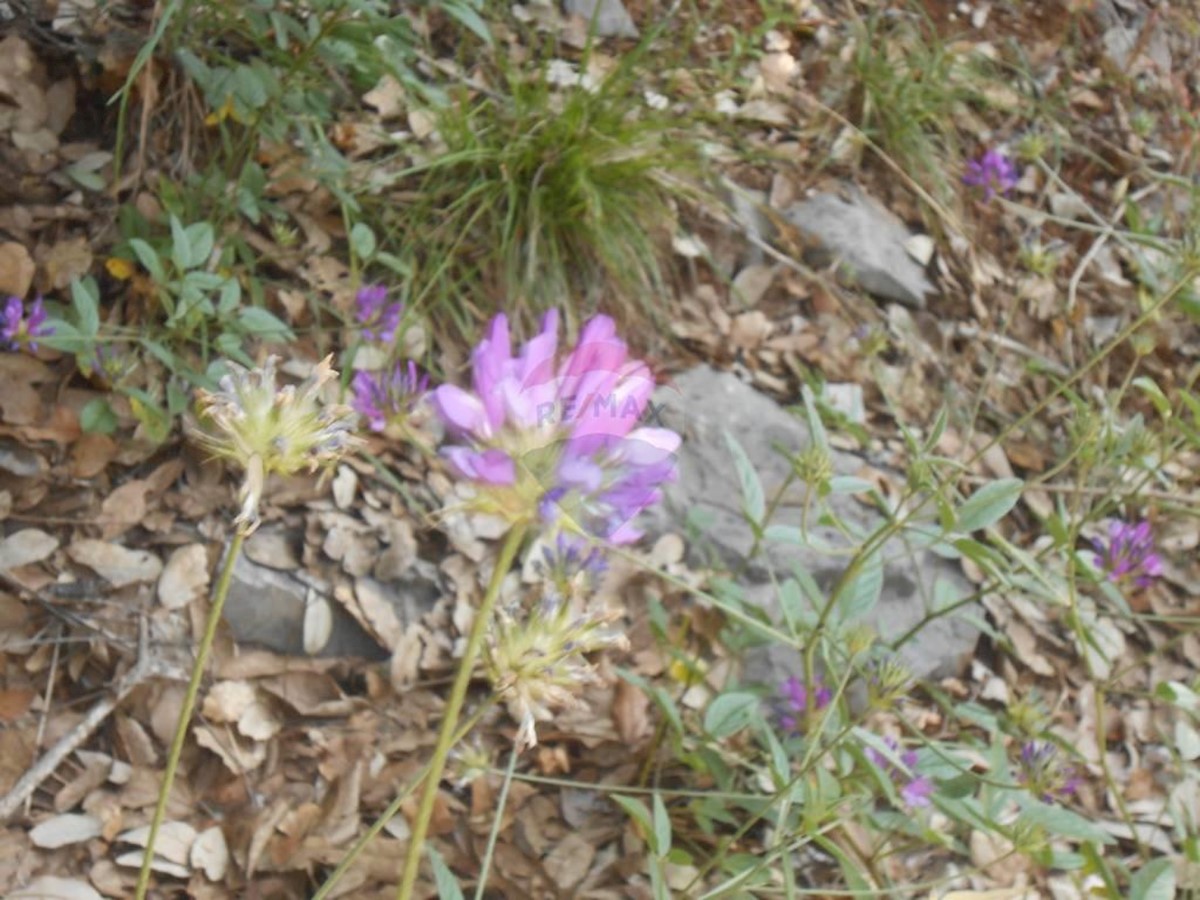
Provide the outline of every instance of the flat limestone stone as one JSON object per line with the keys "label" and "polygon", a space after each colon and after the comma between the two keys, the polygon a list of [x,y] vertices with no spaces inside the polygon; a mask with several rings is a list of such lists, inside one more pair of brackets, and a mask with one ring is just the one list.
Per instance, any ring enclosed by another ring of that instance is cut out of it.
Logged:
{"label": "flat limestone stone", "polygon": [[[793,452],[808,446],[810,439],[805,422],[731,374],[700,366],[678,376],[655,392],[654,401],[661,423],[682,433],[684,440],[678,453],[679,481],[667,487],[664,504],[647,516],[643,527],[654,536],[672,532],[688,536],[690,523],[701,530],[699,540],[688,542],[691,564],[715,563],[738,573],[754,539],[742,513],[742,497],[735,466],[724,436],[726,428],[739,441],[759,475],[768,499],[787,476],[791,465],[774,447]],[[863,618],[886,644],[903,637],[932,608],[935,583],[943,600],[968,598],[975,590],[955,564],[896,537],[883,545],[883,586],[878,604]],[[770,576],[786,581],[796,565],[809,572],[823,591],[828,591],[842,574],[848,556],[790,542],[767,541],[758,557],[737,576],[745,597],[779,618],[778,592]],[[968,619],[982,614],[972,602],[932,621],[897,651],[918,678],[952,674],[974,649],[979,631]],[[870,534],[885,523],[882,514],[845,493],[831,497],[830,504],[840,519],[861,534]],[[859,456],[830,448],[834,471],[840,475],[856,474],[865,462]],[[770,523],[798,528],[803,520],[800,502],[782,503]],[[838,529],[809,524],[808,533],[823,544],[846,549],[848,542]],[[802,498],[803,486],[796,482],[795,497]]]}

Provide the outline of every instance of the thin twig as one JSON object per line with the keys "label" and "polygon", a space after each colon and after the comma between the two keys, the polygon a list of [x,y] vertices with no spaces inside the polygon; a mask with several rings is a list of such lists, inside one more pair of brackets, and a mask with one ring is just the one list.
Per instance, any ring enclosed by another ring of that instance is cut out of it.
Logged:
{"label": "thin twig", "polygon": [[26,772],[0,801],[0,822],[5,822],[37,789],[49,777],[53,774],[67,757],[86,742],[105,720],[134,689],[155,675],[163,674],[162,663],[148,652],[148,628],[143,619],[139,641],[138,660],[134,668],[119,680],[112,694],[103,698],[93,705],[78,724],[55,744]]}
{"label": "thin twig", "polygon": [[[40,747],[45,736],[45,730],[52,706],[54,688],[57,677],[60,658],[60,642],[56,640],[52,645],[52,656],[45,691],[43,697],[43,709],[39,721],[34,743],[34,747]],[[32,796],[32,791],[25,801],[25,816],[29,815],[31,810]],[[60,622],[58,630],[61,637],[62,627]]]}
{"label": "thin twig", "polygon": [[1032,359],[1049,372],[1064,378],[1071,374],[1069,369],[1010,337],[981,329],[977,326],[963,322],[953,324],[951,334],[956,337],[972,340],[979,339],[995,345],[1000,348]]}

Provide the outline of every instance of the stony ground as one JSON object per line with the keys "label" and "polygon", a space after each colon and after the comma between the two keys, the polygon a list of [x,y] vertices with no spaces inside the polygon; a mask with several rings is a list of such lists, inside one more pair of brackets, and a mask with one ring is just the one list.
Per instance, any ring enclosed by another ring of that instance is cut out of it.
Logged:
{"label": "stony ground", "polygon": [[[649,684],[671,692],[696,713],[733,673],[772,683],[796,664],[786,652],[742,663],[720,643],[721,617],[686,591],[737,565],[752,540],[742,524],[720,429],[733,429],[768,486],[787,477],[775,445],[802,446],[808,434],[789,409],[819,371],[827,406],[843,417],[834,469],[898,492],[909,457],[902,426],[924,428],[943,401],[958,411],[938,450],[968,464],[967,482],[1018,475],[1034,480],[1006,533],[1021,545],[1072,486],[1053,479],[1067,402],[1038,407],[1057,379],[1082,370],[1081,392],[1118,385],[1136,358],[1125,348],[1089,371],[1082,366],[1141,311],[1159,259],[1117,234],[1125,196],[1134,195],[1167,235],[1184,233],[1196,154],[1197,38],[1182,9],[1123,2],[1021,4],[930,2],[928,19],[964,58],[1019,46],[1039,91],[1067,99],[1054,125],[1026,119],[1020,96],[998,76],[981,85],[1000,113],[987,122],[956,106],[954,128],[982,148],[1038,133],[1056,150],[1024,165],[1014,193],[989,201],[971,191],[925,189],[832,108],[849,34],[835,4],[799,2],[765,34],[760,6],[713,5],[696,39],[694,68],[647,85],[687,107],[712,106],[703,128],[770,161],[721,163],[726,211],[691,211],[674,239],[677,293],[668,336],[645,336],[641,349],[660,357],[662,416],[685,435],[680,481],[633,560],[612,566],[602,600],[623,612],[630,647],[580,705],[541,730],[510,791],[492,869],[496,896],[646,897],[644,841],[604,792],[614,786],[698,788],[671,758]],[[128,897],[209,590],[228,537],[234,485],[178,434],[152,441],[134,405],[60,353],[0,353],[0,892],[12,897]],[[491,537],[468,518],[433,518],[453,489],[443,467],[415,449],[372,438],[369,457],[347,461],[325,482],[299,477],[271,485],[264,523],[237,564],[227,615],[159,849],[160,896],[308,897],[417,770],[433,738],[464,614],[478,600]],[[1125,692],[1099,711],[1062,615],[1017,595],[990,595],[916,634],[899,652],[946,699],[999,703],[1033,688],[1054,699],[1063,734],[1080,746],[1124,748],[1118,780],[1138,833],[1116,820],[1103,787],[1082,791],[1078,806],[1125,840],[1173,851],[1152,685],[1192,680],[1200,645],[1194,630],[1171,624],[1197,615],[1194,517],[1164,521],[1169,561],[1163,584],[1130,598],[1139,621],[1102,623],[1109,658],[1122,660]],[[8,23],[0,50],[0,290],[69,298],[71,281],[91,272],[105,287],[105,316],[136,324],[148,292],[144,273],[126,274],[110,259],[115,205],[87,187],[88,174],[111,170],[115,123],[101,100],[129,71],[129,34],[112,32],[78,64],[86,39]],[[483,855],[515,725],[502,706],[485,707],[474,738],[457,757],[433,819],[438,848],[465,883]],[[279,313],[303,324],[305,291],[343,309],[349,298],[335,206],[282,179],[277,197],[305,227],[303,251],[280,251]],[[976,566],[890,548],[877,630],[886,641],[907,636],[939,582],[962,600],[988,579]],[[329,896],[390,897],[408,830],[402,814],[371,840]],[[1183,385],[1200,352],[1194,325],[1165,319],[1149,328],[1137,370],[1164,385]],[[1053,893],[1045,872],[988,846],[972,847],[976,886]],[[756,69],[713,97],[700,59],[736,39],[740,30],[764,41]],[[1182,452],[1157,489],[1184,510],[1193,509],[1195,459]],[[932,695],[915,695],[909,713],[935,735],[953,727]],[[838,573],[827,558],[779,553],[775,565],[803,564],[824,584]],[[764,567],[737,573],[756,604],[775,603]],[[1033,240],[1055,252],[1056,266],[1035,270],[1012,262]],[[108,397],[115,421],[109,434],[81,427],[95,399]],[[945,874],[938,859],[896,858],[894,877]],[[880,521],[876,512],[847,499],[840,514],[868,529]],[[288,364],[312,363],[319,339],[302,331]],[[377,123],[388,114],[377,94],[347,126]],[[680,655],[706,660],[703,680],[680,679]],[[659,607],[675,622],[668,654],[651,612]],[[630,3],[631,20],[645,30],[663,9]],[[989,438],[1029,410],[1037,412],[1001,445]],[[135,170],[122,190],[153,213]],[[601,59],[618,59],[627,43],[607,41]],[[780,522],[796,522],[801,505],[781,504]],[[1125,92],[1105,89],[1119,73]]]}

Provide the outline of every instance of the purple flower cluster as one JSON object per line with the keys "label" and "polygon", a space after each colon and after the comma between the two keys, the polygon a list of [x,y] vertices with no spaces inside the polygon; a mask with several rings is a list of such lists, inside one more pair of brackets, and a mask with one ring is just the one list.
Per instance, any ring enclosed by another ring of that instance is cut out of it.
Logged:
{"label": "purple flower cluster", "polygon": [[404,312],[404,304],[400,302],[388,303],[387,299],[388,291],[385,285],[372,285],[361,287],[356,296],[356,314],[361,326],[364,339],[389,345],[394,339]]}
{"label": "purple flower cluster", "polygon": [[583,326],[577,345],[559,359],[557,310],[546,313],[541,330],[514,355],[506,316],[496,316],[472,355],[473,391],[446,384],[431,393],[431,404],[459,444],[444,448],[442,452],[459,474],[478,484],[477,508],[505,518],[510,524],[541,522],[547,526],[624,545],[642,536],[632,523],[639,512],[661,499],[661,485],[676,476],[674,456],[681,437],[669,429],[640,425],[656,382],[646,364],[629,358],[626,344],[616,336],[615,322],[606,316],[596,316]]}
{"label": "purple flower cluster", "polygon": [[[357,371],[351,382],[352,397],[351,404],[355,411],[365,417],[372,432],[384,432],[389,424],[406,420],[426,394],[428,387],[428,376],[420,371],[412,360],[392,364],[390,368]],[[386,285],[373,285],[361,287],[356,296],[356,313],[365,340],[381,344],[388,348],[394,343],[404,312],[404,305],[400,302],[388,303]]]}
{"label": "purple flower cluster", "polygon": [[1094,543],[1097,554],[1097,565],[1107,574],[1110,581],[1118,583],[1131,578],[1138,587],[1146,587],[1163,572],[1161,559],[1155,551],[1149,523],[1145,521],[1134,524],[1114,520],[1109,526],[1108,544],[1098,539]]}
{"label": "purple flower cluster", "polygon": [[21,298],[11,295],[5,303],[3,319],[3,323],[0,327],[0,339],[7,343],[9,349],[16,350],[25,345],[34,352],[38,349],[37,339],[53,335],[53,328],[46,324],[47,316],[40,295],[32,303],[26,316],[25,305]]}
{"label": "purple flower cluster", "polygon": [[388,423],[397,417],[410,414],[428,389],[428,376],[420,372],[415,363],[410,359],[406,364],[396,362],[390,370],[359,370],[351,381],[353,409],[367,419],[370,429],[377,432],[384,431]]}
{"label": "purple flower cluster", "polygon": [[1056,746],[1052,743],[1031,741],[1022,746],[1018,763],[1018,780],[1043,801],[1049,803],[1075,794],[1081,781],[1074,767],[1060,757]]}
{"label": "purple flower cluster", "polygon": [[[897,787],[902,801],[909,808],[918,808],[930,806],[933,783],[928,777],[916,775],[914,771],[917,763],[917,752],[913,750],[900,751],[898,740],[892,737],[885,737],[884,741],[892,755],[884,754],[872,747],[866,747],[865,754],[868,760],[883,771]],[[898,758],[898,764],[892,758]]]}
{"label": "purple flower cluster", "polygon": [[1007,194],[1014,188],[1018,180],[1018,175],[1015,164],[1001,151],[993,149],[987,151],[977,160],[970,161],[967,166],[967,171],[962,180],[966,185],[985,188],[985,199],[990,200],[998,193]]}
{"label": "purple flower cluster", "polygon": [[[802,680],[791,675],[781,685],[780,692],[784,707],[779,718],[781,727],[788,731],[794,731],[799,728],[808,710],[808,689]],[[818,681],[812,698],[813,710],[820,710],[828,706],[832,699],[832,691]]]}

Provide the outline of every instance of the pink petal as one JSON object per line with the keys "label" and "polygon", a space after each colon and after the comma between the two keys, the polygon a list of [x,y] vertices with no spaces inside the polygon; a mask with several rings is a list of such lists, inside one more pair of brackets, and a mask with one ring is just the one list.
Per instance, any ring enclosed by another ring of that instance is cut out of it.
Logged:
{"label": "pink petal", "polygon": [[429,399],[435,411],[448,427],[460,434],[474,434],[484,437],[490,436],[490,430],[487,426],[487,419],[483,406],[478,397],[454,385],[442,385],[429,394]]}
{"label": "pink petal", "polygon": [[500,450],[491,449],[481,452],[460,446],[443,447],[442,454],[464,477],[494,485],[509,485],[515,482],[515,469],[512,459]]}

